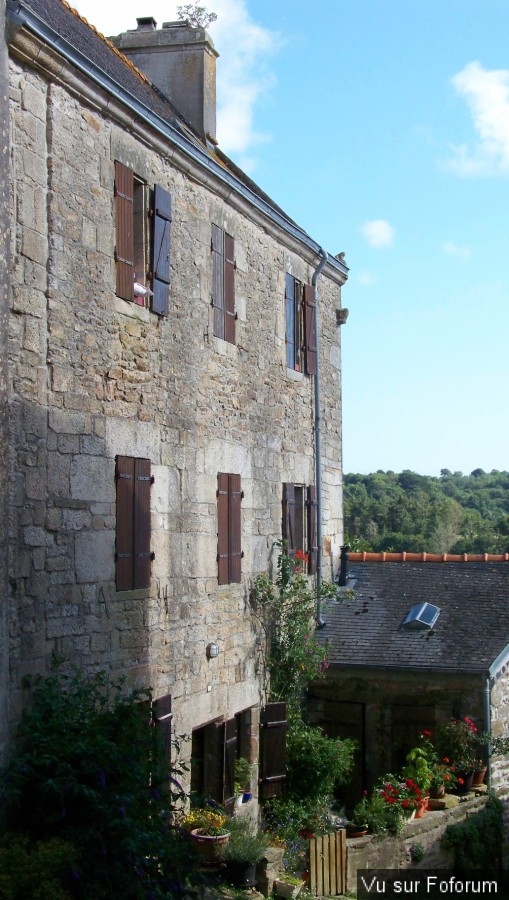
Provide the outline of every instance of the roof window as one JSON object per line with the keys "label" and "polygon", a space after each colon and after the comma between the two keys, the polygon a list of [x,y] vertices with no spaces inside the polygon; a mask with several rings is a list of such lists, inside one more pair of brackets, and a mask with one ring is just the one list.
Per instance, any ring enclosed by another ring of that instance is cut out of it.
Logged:
{"label": "roof window", "polygon": [[416,604],[408,613],[402,624],[402,628],[408,630],[427,629],[432,628],[437,620],[440,613],[440,608],[429,603]]}

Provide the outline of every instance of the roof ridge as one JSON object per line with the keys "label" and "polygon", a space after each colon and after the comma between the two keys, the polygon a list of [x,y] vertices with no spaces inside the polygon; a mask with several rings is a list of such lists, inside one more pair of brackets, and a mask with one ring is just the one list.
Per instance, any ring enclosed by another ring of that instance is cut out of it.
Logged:
{"label": "roof ridge", "polygon": [[150,85],[151,83],[149,78],[126,56],[106,37],[92,24],[83,16],[66,0],[61,0],[62,4],[74,15],[96,34],[122,61],[125,64],[144,82]]}
{"label": "roof ridge", "polygon": [[509,553],[499,554],[491,554],[487,553],[479,554],[455,554],[445,553],[437,554],[426,552],[409,552],[405,551],[399,552],[384,551],[378,552],[358,551],[360,552],[348,552],[348,561],[355,562],[461,562],[467,563],[472,562],[509,562]]}

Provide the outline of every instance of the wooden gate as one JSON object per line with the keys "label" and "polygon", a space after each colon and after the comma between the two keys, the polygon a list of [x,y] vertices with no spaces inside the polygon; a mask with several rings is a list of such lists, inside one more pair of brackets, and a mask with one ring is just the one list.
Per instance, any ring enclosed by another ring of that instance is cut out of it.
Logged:
{"label": "wooden gate", "polygon": [[346,869],[346,831],[342,829],[332,833],[317,836],[311,839],[309,847],[310,859],[310,891],[315,896],[336,896],[346,893],[347,874]]}

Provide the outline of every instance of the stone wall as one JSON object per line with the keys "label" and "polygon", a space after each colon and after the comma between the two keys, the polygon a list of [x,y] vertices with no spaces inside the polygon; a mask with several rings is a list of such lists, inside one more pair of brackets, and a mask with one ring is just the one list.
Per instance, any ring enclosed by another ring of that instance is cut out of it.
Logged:
{"label": "stone wall", "polygon": [[[105,668],[136,686],[152,686],[157,696],[172,693],[175,727],[180,732],[259,703],[261,696],[257,630],[249,613],[248,595],[253,576],[273,566],[281,530],[282,482],[315,483],[313,379],[285,367],[284,276],[287,271],[308,283],[318,262],[271,226],[254,221],[247,204],[232,204],[215,179],[151,134],[48,53],[41,53],[36,68],[13,57],[10,70],[13,184],[12,213],[15,238],[9,363],[11,396],[10,531],[12,718],[15,722],[22,700],[22,675],[46,669],[52,650],[86,669]],[[170,309],[167,319],[115,296],[114,160],[128,164],[149,187],[157,183],[171,192],[173,204]],[[340,353],[335,311],[340,304],[339,278],[327,268],[319,283],[321,338],[324,571],[335,571],[342,539]],[[114,578],[115,514],[115,455],[149,457],[154,477],[151,499],[152,548],[155,552],[150,589],[117,593]],[[239,473],[242,487],[242,584],[217,586],[217,472]],[[214,338],[211,304],[211,222],[235,236],[236,345]],[[212,640],[219,645],[219,658],[208,661],[205,648]]]}
{"label": "stone wall", "polygon": [[[453,869],[453,861],[450,854],[443,850],[440,844],[441,839],[447,827],[458,823],[483,808],[486,802],[486,797],[477,797],[445,810],[427,812],[423,817],[406,823],[401,836],[368,835],[347,840],[347,887],[349,891],[356,891],[358,869],[415,869]],[[412,862],[411,847],[417,844],[421,845],[425,853],[420,862]]]}

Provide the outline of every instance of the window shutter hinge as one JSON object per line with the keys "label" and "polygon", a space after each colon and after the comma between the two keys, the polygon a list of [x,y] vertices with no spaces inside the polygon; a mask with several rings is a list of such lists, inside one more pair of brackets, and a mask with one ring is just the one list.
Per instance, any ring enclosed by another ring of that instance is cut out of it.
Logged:
{"label": "window shutter hinge", "polygon": [[241,551],[241,558],[244,558],[244,551]]}
{"label": "window shutter hinge", "polygon": [[240,497],[242,498],[240,499],[244,499],[244,491],[241,491]]}
{"label": "window shutter hinge", "polygon": [[155,553],[153,550],[150,554],[150,557],[151,561],[155,560]]}

